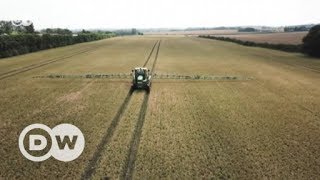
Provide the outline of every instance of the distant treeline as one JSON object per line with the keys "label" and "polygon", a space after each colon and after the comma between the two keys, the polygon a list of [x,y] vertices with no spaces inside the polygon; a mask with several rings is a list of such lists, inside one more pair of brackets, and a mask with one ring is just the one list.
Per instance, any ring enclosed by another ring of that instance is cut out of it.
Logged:
{"label": "distant treeline", "polygon": [[[308,25],[302,25],[298,26],[288,26],[283,28],[283,31],[286,32],[299,32],[308,31],[310,30],[312,26]],[[262,30],[256,29],[257,28],[248,27],[246,28],[240,28],[239,27],[238,32],[264,32],[268,31],[272,32],[272,30],[271,29],[267,30],[266,29]]]}
{"label": "distant treeline", "polygon": [[185,31],[189,31],[208,30],[236,30],[239,32],[280,32],[282,31],[287,32],[291,32],[308,31],[314,26],[316,25],[314,24],[307,24],[303,25],[299,25],[280,27],[279,27],[260,26],[244,27],[240,26],[228,27],[202,27],[188,28],[184,29]]}
{"label": "distant treeline", "polygon": [[[44,29],[40,31],[42,34],[52,34],[67,35],[72,35],[73,33],[72,31],[68,29],[56,28],[46,28],[48,29]],[[85,32],[87,31],[83,30],[81,31]]]}
{"label": "distant treeline", "polygon": [[239,27],[238,32],[257,32],[258,30],[254,28],[246,27],[248,28],[240,28]]}
{"label": "distant treeline", "polygon": [[292,26],[284,27],[284,32],[299,32],[304,31],[308,31],[312,28],[310,26],[306,26],[303,25],[299,26]]}
{"label": "distant treeline", "polygon": [[208,36],[198,36],[202,38],[206,38],[210,39],[226,41],[235,43],[246,46],[259,47],[267,48],[271,49],[284,51],[289,52],[301,52],[301,45],[281,44],[260,43],[249,41],[244,41],[237,39],[226,37]]}
{"label": "distant treeline", "polygon": [[183,30],[186,31],[192,31],[207,30],[237,30],[240,28],[238,27],[226,27],[223,26],[219,27],[190,27]]}
{"label": "distant treeline", "polygon": [[64,46],[79,43],[92,41],[110,37],[114,34],[107,34],[89,33],[85,34],[83,33],[76,36],[70,35],[55,35],[45,34],[41,35],[35,34],[29,34],[7,35],[0,35],[0,58],[9,57],[37,51],[52,48]]}
{"label": "distant treeline", "polygon": [[134,35],[143,35],[143,33],[139,32],[137,29],[133,28],[132,29],[128,29],[118,30],[114,31],[115,34],[119,36]]}

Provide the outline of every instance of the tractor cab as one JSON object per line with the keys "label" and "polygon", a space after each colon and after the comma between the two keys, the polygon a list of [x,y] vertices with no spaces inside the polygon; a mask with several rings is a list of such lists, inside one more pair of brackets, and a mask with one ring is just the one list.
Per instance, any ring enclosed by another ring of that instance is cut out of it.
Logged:
{"label": "tractor cab", "polygon": [[146,69],[148,68],[140,67],[138,67],[132,70],[132,85],[134,88],[135,89],[144,89],[149,90],[151,83],[151,77],[150,70]]}

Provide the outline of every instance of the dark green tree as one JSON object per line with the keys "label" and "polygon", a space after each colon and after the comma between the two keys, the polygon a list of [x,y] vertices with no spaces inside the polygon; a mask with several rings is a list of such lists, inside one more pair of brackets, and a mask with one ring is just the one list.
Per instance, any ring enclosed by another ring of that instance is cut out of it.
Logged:
{"label": "dark green tree", "polygon": [[62,35],[72,35],[72,31],[69,30],[69,29],[53,28],[48,28],[41,31],[41,32],[45,34],[49,34]]}
{"label": "dark green tree", "polygon": [[32,22],[32,24],[28,26],[25,26],[26,32],[26,33],[30,33],[31,34],[35,33],[34,27]]}
{"label": "dark green tree", "polygon": [[86,34],[92,33],[89,31],[84,30],[86,29],[82,29],[81,33]]}
{"label": "dark green tree", "polygon": [[310,29],[308,34],[303,38],[303,43],[302,50],[303,48],[303,53],[307,54],[311,56],[320,57],[320,25],[316,25]]}
{"label": "dark green tree", "polygon": [[5,34],[3,33],[10,34],[13,32],[13,26],[11,22],[9,21],[0,21],[0,34]]}
{"label": "dark green tree", "polygon": [[237,31],[240,32],[254,32],[258,31],[254,28],[246,27],[248,28],[241,28]]}
{"label": "dark green tree", "polygon": [[133,34],[131,35],[136,35],[138,33],[137,29],[133,28],[131,32]]}

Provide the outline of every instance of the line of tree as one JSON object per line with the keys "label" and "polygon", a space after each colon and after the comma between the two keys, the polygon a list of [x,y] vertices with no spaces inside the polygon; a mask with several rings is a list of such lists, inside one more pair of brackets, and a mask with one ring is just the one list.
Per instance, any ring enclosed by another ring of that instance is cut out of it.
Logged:
{"label": "line of tree", "polygon": [[41,33],[46,34],[51,34],[66,35],[71,35],[74,33],[68,29],[54,28],[46,28],[48,29],[44,29],[40,31]]}
{"label": "line of tree", "polygon": [[254,28],[248,27],[246,28],[240,28],[239,27],[238,32],[257,32],[258,30]]}
{"label": "line of tree", "polygon": [[115,31],[116,35],[122,36],[129,35],[143,35],[143,33],[138,31],[137,29],[133,28],[131,29],[127,29],[117,30]]}
{"label": "line of tree", "polygon": [[305,26],[290,26],[288,27],[284,27],[284,31],[287,32],[295,32],[308,31],[311,29]]}
{"label": "line of tree", "polygon": [[32,23],[28,26],[16,26],[10,21],[0,21],[0,58],[9,57],[37,51],[52,48],[64,46],[79,43],[93,41],[115,36],[115,33],[101,31],[97,32],[92,32],[84,30],[75,34],[68,29],[54,28],[50,28],[44,29],[39,32],[36,32]]}
{"label": "line of tree", "polygon": [[284,51],[289,52],[301,52],[301,45],[283,44],[276,44],[264,43],[260,43],[249,41],[244,41],[237,39],[227,37],[207,36],[198,36],[202,38],[206,38],[210,39],[226,41],[235,43],[246,46],[257,47],[267,48],[271,49]]}
{"label": "line of tree", "polygon": [[52,48],[64,46],[79,43],[93,41],[102,39],[114,36],[113,34],[105,35],[107,34],[100,34],[96,33],[84,34],[81,33],[76,36],[70,35],[55,35],[45,34],[41,35],[33,34],[29,34],[7,35],[0,35],[0,58],[9,57],[37,51]]}

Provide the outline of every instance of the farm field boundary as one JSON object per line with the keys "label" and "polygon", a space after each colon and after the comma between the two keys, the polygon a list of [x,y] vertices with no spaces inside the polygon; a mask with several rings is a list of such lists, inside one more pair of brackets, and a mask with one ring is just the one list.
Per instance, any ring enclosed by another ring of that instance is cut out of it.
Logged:
{"label": "farm field boundary", "polygon": [[295,52],[293,53],[301,52],[301,45],[283,44],[277,44],[263,43],[259,43],[251,41],[245,41],[233,38],[226,37],[208,36],[199,36],[197,37],[204,38],[218,40],[224,41],[231,42],[246,46],[255,47],[259,47],[266,48],[270,49],[283,51],[288,52]]}

